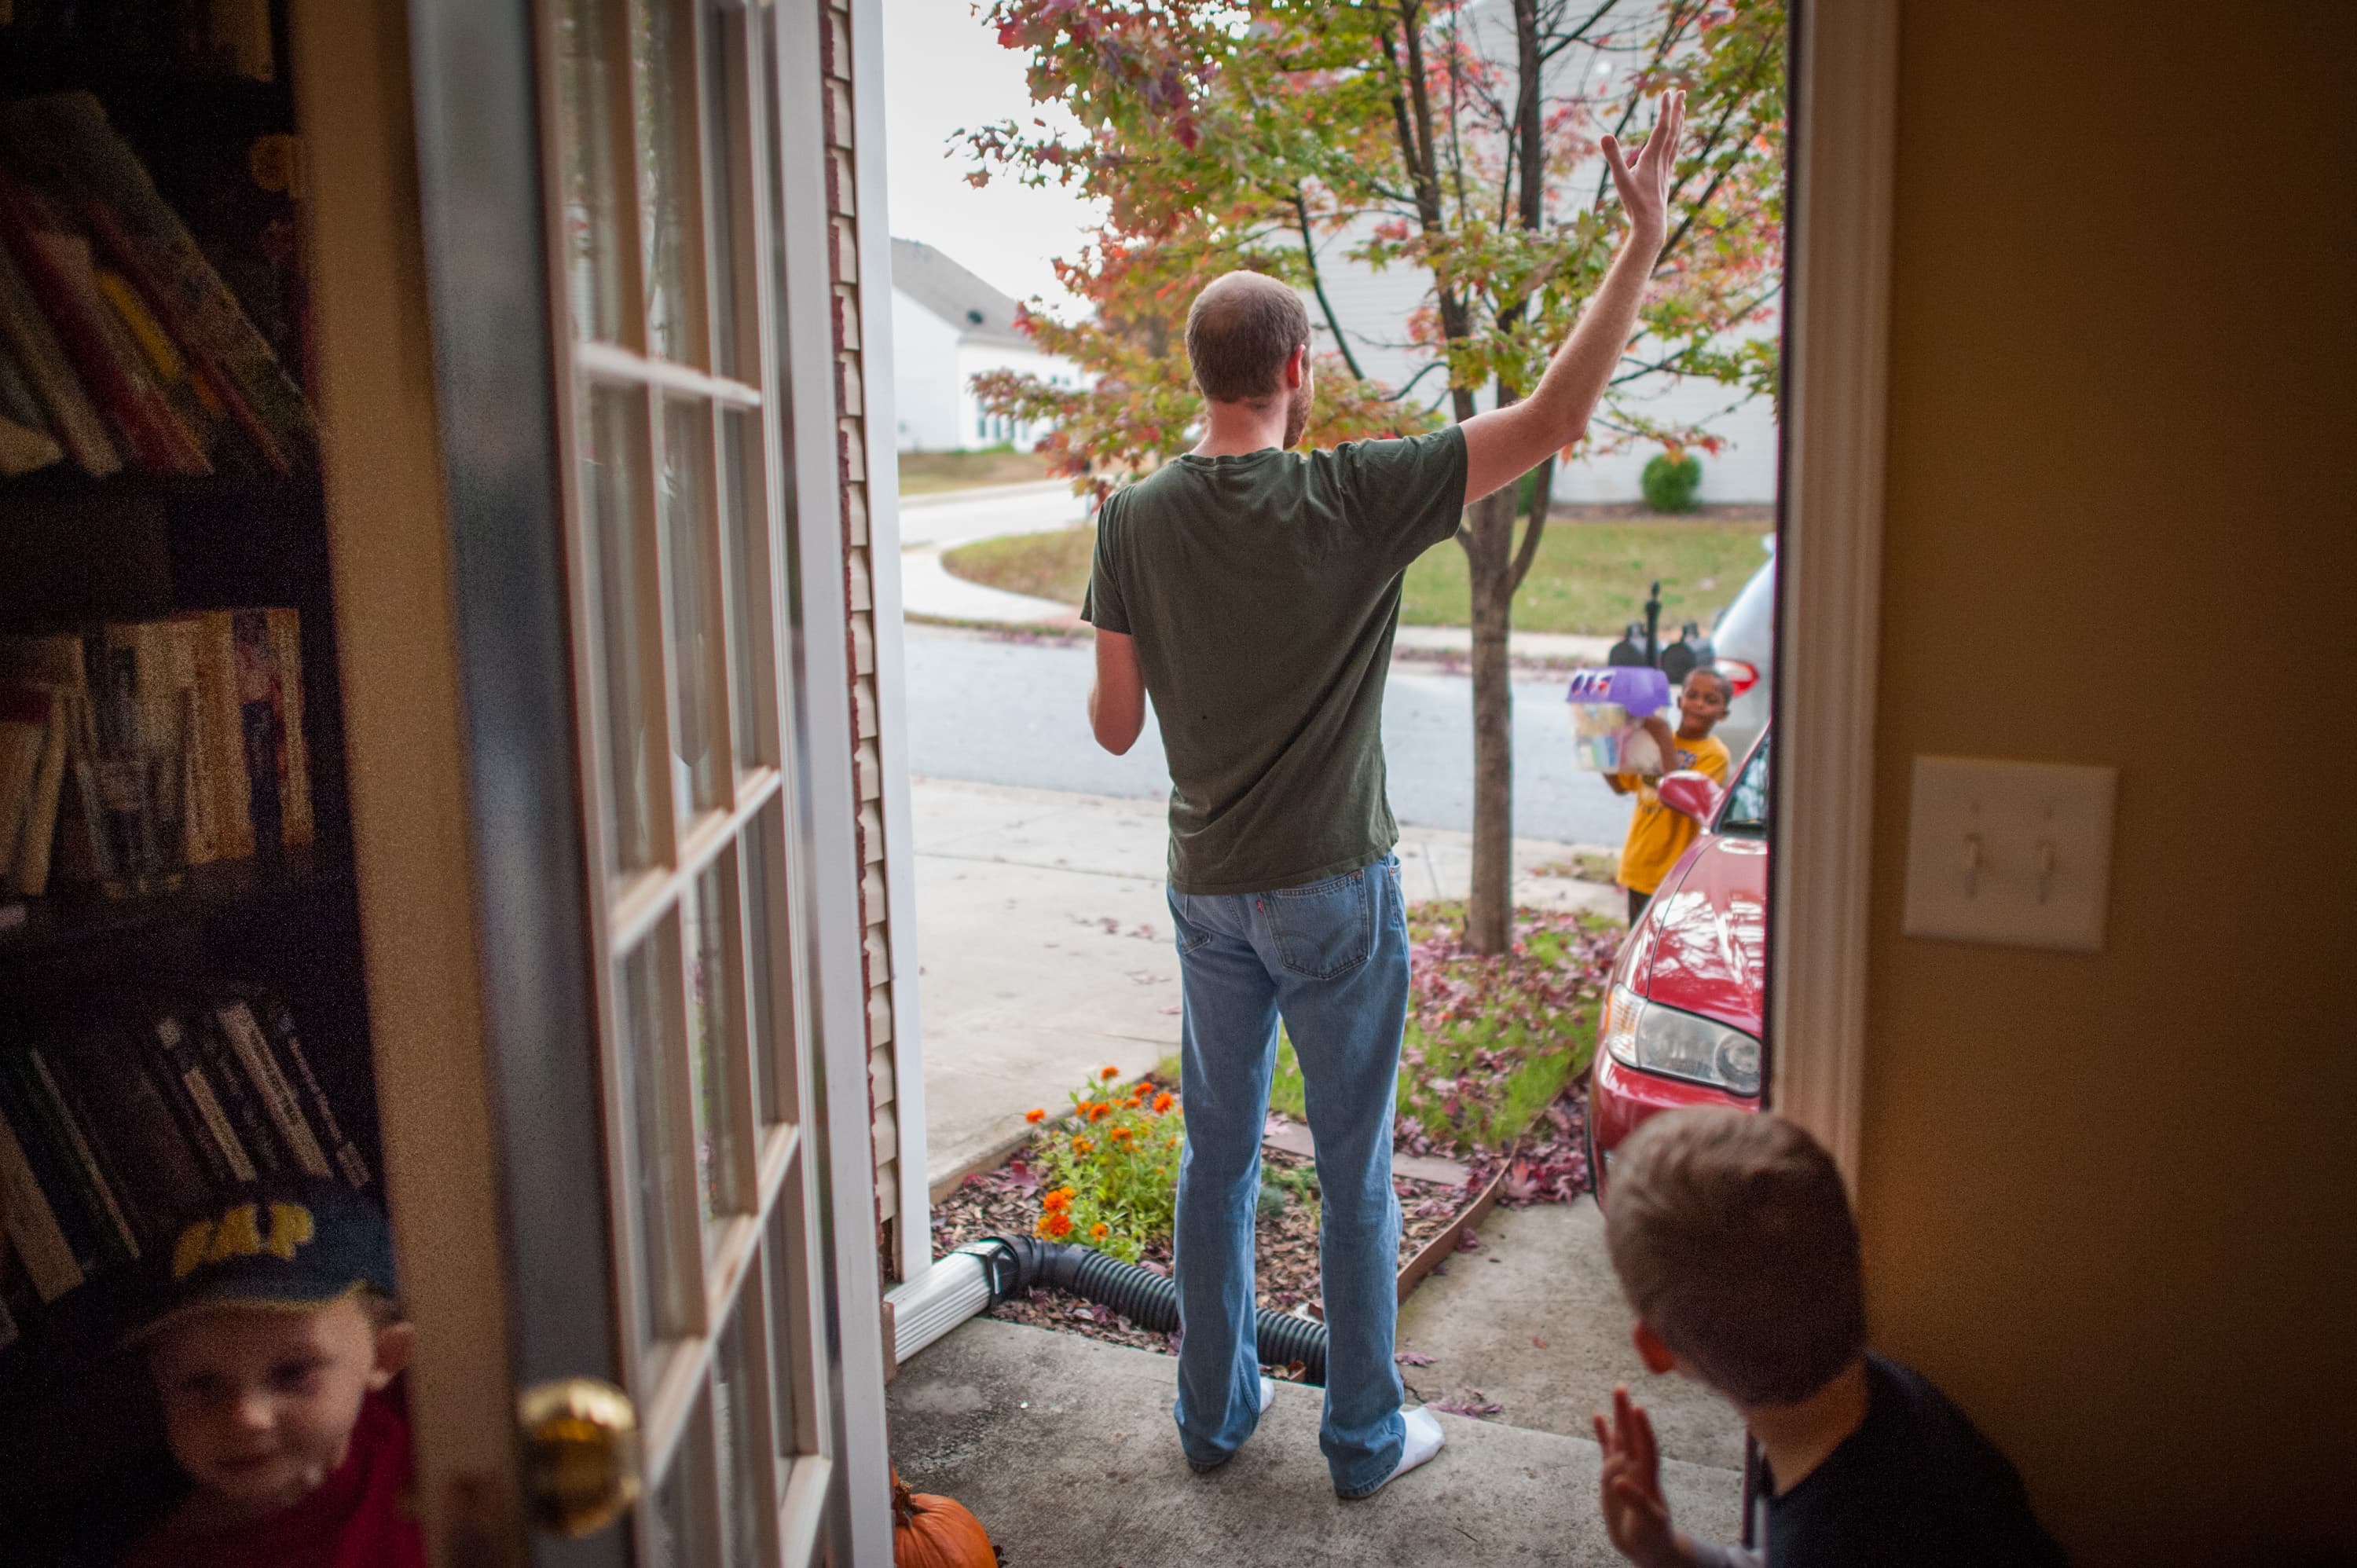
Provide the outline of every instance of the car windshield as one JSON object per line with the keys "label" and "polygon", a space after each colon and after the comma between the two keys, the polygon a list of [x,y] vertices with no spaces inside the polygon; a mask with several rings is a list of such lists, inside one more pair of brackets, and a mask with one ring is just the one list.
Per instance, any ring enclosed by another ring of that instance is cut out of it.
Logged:
{"label": "car windshield", "polygon": [[1729,792],[1728,799],[1716,828],[1722,834],[1750,837],[1765,837],[1770,822],[1770,738],[1762,737]]}

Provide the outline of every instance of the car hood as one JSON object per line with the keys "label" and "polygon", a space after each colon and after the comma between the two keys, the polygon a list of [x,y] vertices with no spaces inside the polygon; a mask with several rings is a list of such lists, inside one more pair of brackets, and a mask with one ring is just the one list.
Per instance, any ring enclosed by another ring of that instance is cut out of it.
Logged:
{"label": "car hood", "polygon": [[1764,840],[1706,835],[1694,846],[1656,897],[1641,951],[1632,955],[1631,983],[1647,999],[1707,1017],[1757,1036],[1763,1029],[1768,854]]}

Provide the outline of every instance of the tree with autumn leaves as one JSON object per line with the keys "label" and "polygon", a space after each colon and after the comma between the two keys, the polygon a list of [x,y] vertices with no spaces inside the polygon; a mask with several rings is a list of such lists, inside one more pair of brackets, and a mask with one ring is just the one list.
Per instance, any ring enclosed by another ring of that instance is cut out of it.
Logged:
{"label": "tree with autumn leaves", "polygon": [[[1010,121],[969,132],[978,185],[995,177],[1072,186],[1104,203],[1108,218],[1087,249],[1057,263],[1061,281],[1094,312],[1077,323],[1026,317],[1037,344],[1092,372],[1082,389],[1005,371],[977,379],[985,407],[1051,428],[1044,446],[1058,469],[1102,494],[1191,446],[1200,410],[1182,350],[1185,311],[1204,283],[1237,267],[1272,273],[1305,290],[1331,342],[1318,364],[1311,445],[1413,433],[1524,395],[1605,274],[1620,228],[1601,138],[1639,139],[1663,90],[1686,91],[1689,134],[1674,176],[1672,229],[1653,276],[1641,329],[1581,445],[1596,451],[1635,441],[1716,451],[1708,427],[1661,420],[1646,394],[1666,377],[1706,377],[1741,397],[1777,390],[1772,318],[1781,288],[1786,16],[1781,0],[987,0],[1001,45],[1028,54],[1033,100],[1060,106],[1073,129]],[[1474,865],[1466,940],[1474,951],[1502,952],[1510,939],[1512,766],[1508,643],[1512,596],[1532,567],[1547,519],[1552,462],[1532,485],[1507,488],[1469,508],[1457,537],[1469,565],[1475,736]],[[1325,283],[1337,256],[1370,268],[1413,268],[1428,285],[1425,305],[1404,322],[1352,322],[1339,317]],[[1363,375],[1358,350],[1378,341],[1409,346],[1421,367],[1398,386]]]}

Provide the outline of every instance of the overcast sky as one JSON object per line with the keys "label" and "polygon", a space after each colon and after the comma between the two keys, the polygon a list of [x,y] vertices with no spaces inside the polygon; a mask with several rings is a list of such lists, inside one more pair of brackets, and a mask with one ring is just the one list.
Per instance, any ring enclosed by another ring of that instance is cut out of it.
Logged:
{"label": "overcast sky", "polygon": [[1019,301],[1040,295],[1052,306],[1069,304],[1049,264],[1053,257],[1076,253],[1092,223],[1088,207],[1063,189],[1029,190],[1003,178],[977,190],[964,180],[973,160],[948,140],[959,129],[1012,117],[1025,122],[1043,112],[1031,104],[1025,81],[1026,56],[1000,48],[969,0],[884,0],[887,129],[891,231],[896,236],[930,243]]}

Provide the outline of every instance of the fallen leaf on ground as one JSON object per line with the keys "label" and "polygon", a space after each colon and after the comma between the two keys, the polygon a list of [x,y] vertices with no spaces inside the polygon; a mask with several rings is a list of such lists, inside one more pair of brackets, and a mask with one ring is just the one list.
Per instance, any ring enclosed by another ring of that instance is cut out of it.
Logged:
{"label": "fallen leaf on ground", "polygon": [[1480,1390],[1469,1390],[1460,1394],[1452,1394],[1427,1403],[1424,1408],[1433,1411],[1484,1419],[1501,1414],[1503,1408],[1501,1403],[1486,1400]]}
{"label": "fallen leaf on ground", "polygon": [[1426,1367],[1435,1364],[1434,1357],[1412,1351],[1401,1351],[1395,1353],[1394,1359],[1396,1364],[1408,1367]]}

